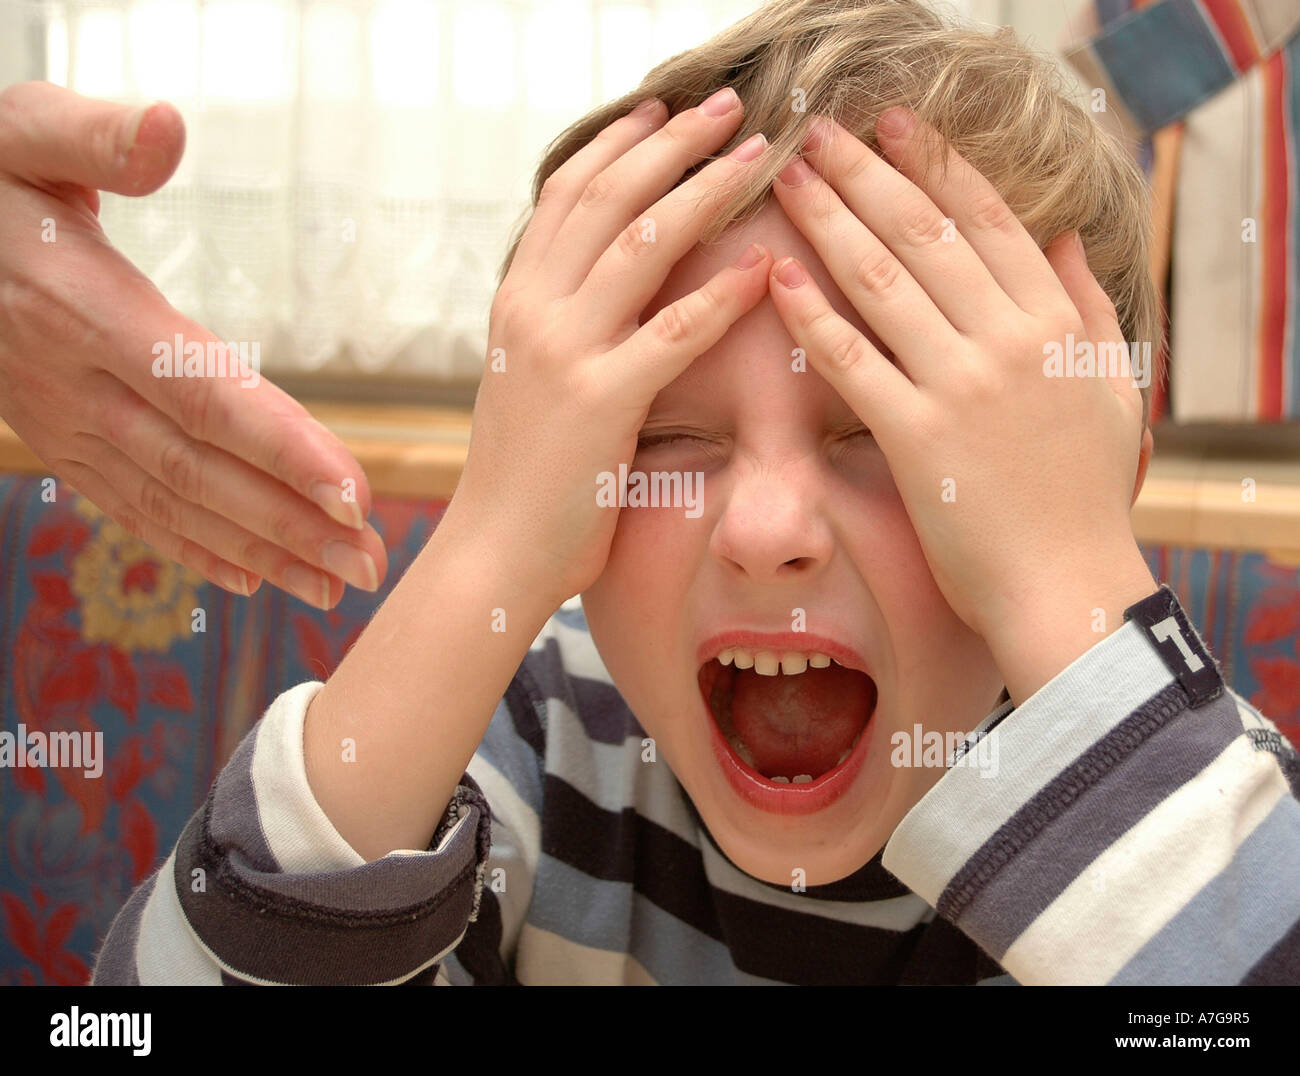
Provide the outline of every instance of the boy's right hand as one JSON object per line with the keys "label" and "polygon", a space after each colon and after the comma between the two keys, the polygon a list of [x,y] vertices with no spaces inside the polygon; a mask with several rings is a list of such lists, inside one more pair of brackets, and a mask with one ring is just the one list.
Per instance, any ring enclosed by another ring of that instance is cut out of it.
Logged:
{"label": "boy's right hand", "polygon": [[692,249],[718,202],[718,186],[744,169],[768,147],[759,135],[673,189],[685,171],[729,140],[741,123],[743,108],[733,91],[726,90],[667,121],[664,103],[654,100],[611,124],[549,177],[491,310],[488,359],[476,403],[473,433],[463,477],[449,512],[473,521],[474,533],[493,535],[493,553],[515,578],[546,589],[556,605],[592,584],[604,568],[619,512],[596,504],[597,477],[633,460],[639,433],[655,396],[765,296],[771,255],[762,246],[748,249],[749,267],[730,266],[641,325],[640,317],[675,264]]}
{"label": "boy's right hand", "polygon": [[[397,849],[426,849],[531,643],[562,601],[586,589],[604,569],[619,513],[596,503],[597,476],[633,459],[641,428],[656,395],[767,294],[771,256],[764,250],[748,270],[726,269],[640,326],[673,266],[696,245],[717,196],[716,184],[748,166],[734,158],[714,161],[678,188],[682,173],[734,137],[742,118],[739,105],[717,116],[697,107],[666,122],[666,106],[654,101],[653,110],[619,118],[551,175],[494,303],[489,326],[489,348],[466,465],[451,505],[426,545],[308,708],[303,735],[306,773],[313,795],[341,837],[368,862]],[[342,762],[339,744],[350,737],[366,746]],[[654,219],[654,242],[642,241],[641,221]],[[510,608],[510,632],[496,625],[501,608]]]}

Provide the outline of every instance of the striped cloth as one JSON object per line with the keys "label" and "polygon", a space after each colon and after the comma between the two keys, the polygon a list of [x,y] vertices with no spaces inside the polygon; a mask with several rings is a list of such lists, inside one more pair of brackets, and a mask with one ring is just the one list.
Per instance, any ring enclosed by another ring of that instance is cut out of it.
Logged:
{"label": "striped cloth", "polygon": [[1169,298],[1170,412],[1176,421],[1264,422],[1300,418],[1300,143],[1300,0],[1094,0],[1062,50],[1088,87],[1105,89],[1107,109],[1123,133],[1136,141],[1174,123],[1183,125],[1174,211]]}
{"label": "striped cloth", "polygon": [[319,683],[303,683],[280,696],[241,744],[161,870],[141,886],[118,915],[97,958],[94,983],[447,983],[1151,983],[1300,981],[1300,760],[1269,722],[1229,690],[1191,709],[1188,693],[1136,621],[1108,636],[1017,709],[1004,702],[974,733],[998,750],[997,780],[974,767],[953,766],[901,822],[882,854],[846,880],[801,892],[757,881],[732,865],[712,839],[664,761],[642,761],[642,731],[602,665],[576,599],[548,621],[512,682],[427,851],[398,851],[367,864],[339,835],[309,792],[302,747],[304,715]]}

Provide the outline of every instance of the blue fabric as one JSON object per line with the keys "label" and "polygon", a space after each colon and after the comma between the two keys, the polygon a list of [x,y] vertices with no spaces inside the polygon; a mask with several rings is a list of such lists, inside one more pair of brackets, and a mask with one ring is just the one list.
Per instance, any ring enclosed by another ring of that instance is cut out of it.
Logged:
{"label": "blue fabric", "polygon": [[1195,0],[1169,0],[1116,18],[1093,42],[1093,47],[1134,118],[1148,134],[1177,119],[1233,82],[1238,77]]}
{"label": "blue fabric", "polygon": [[[307,679],[325,679],[426,541],[441,515],[442,503],[378,498],[371,519],[389,550],[389,575],[377,596],[349,589],[339,607],[325,614],[265,585],[250,599],[236,598],[192,578],[163,593],[177,579],[157,556],[121,534],[62,485],[56,503],[42,501],[40,477],[0,475],[0,727],[91,728],[104,733],[105,774],[91,781],[49,769],[0,769],[0,985],[86,982],[95,949],[134,885],[155,870],[242,736],[281,690]],[[1300,746],[1300,569],[1262,554],[1143,546],[1152,573],[1171,585],[1233,686]],[[206,633],[189,632],[191,607],[205,610]],[[117,638],[87,639],[106,624],[120,626]],[[143,616],[128,620],[130,594],[144,604]]]}

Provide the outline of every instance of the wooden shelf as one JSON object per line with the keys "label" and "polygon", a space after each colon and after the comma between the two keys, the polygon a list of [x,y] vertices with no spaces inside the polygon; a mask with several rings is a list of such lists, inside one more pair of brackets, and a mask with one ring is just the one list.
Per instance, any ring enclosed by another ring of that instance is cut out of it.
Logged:
{"label": "wooden shelf", "polygon": [[1156,450],[1142,492],[1133,511],[1134,531],[1142,541],[1219,548],[1266,551],[1277,559],[1300,565],[1300,424],[1240,428],[1208,426],[1155,429]]}
{"label": "wooden shelf", "polygon": [[[1142,542],[1266,551],[1276,558],[1300,565],[1300,428],[1292,426],[1232,431],[1198,430],[1156,430],[1157,450],[1133,514],[1134,532]],[[450,498],[459,479],[469,442],[470,416],[466,409],[306,401],[307,408],[339,436],[365,469],[373,494],[417,498]],[[0,421],[0,472],[50,473],[5,424]]]}
{"label": "wooden shelf", "polygon": [[340,438],[361,464],[371,485],[372,494],[417,498],[450,498],[457,485],[464,464],[470,436],[470,414],[468,410],[419,406],[359,405],[306,401],[304,405],[326,426]]}
{"label": "wooden shelf", "polygon": [[[307,401],[304,406],[342,440],[365,470],[373,494],[426,499],[450,499],[459,479],[469,442],[470,414],[464,409],[371,404],[361,405]],[[6,424],[0,420],[0,471],[47,475],[51,473]]]}

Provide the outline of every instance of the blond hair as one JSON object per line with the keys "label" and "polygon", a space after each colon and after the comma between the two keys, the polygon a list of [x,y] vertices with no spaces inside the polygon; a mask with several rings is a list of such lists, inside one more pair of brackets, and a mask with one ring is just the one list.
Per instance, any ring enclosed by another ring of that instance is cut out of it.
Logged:
{"label": "blond hair", "polygon": [[[533,208],[548,177],[603,129],[646,97],[659,97],[673,115],[697,105],[722,86],[734,87],[745,106],[744,122],[718,158],[760,130],[772,147],[723,200],[700,240],[710,244],[728,228],[752,218],[773,195],[770,187],[783,164],[800,149],[809,116],[827,114],[879,153],[873,133],[877,116],[893,105],[906,105],[931,124],[994,185],[1040,248],[1065,231],[1081,232],[1090,268],[1114,304],[1126,341],[1150,342],[1153,360],[1164,353],[1160,303],[1148,269],[1149,206],[1146,180],[1130,154],[1073,101],[1056,62],[1025,49],[1008,28],[991,33],[953,24],[918,0],[772,0],[701,45],[656,65],[635,90],[594,110],[562,132],[546,149],[532,185]],[[498,278],[503,280],[531,214],[529,210],[515,231]],[[1151,387],[1143,387],[1144,423],[1149,420]],[[710,157],[682,176],[685,182]]]}

